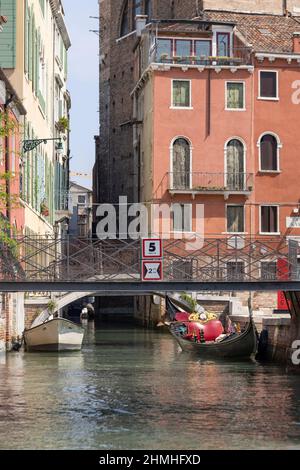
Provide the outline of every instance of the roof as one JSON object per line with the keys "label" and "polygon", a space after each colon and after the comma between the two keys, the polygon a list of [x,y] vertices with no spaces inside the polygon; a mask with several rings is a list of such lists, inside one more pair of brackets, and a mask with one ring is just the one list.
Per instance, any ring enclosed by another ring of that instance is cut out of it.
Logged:
{"label": "roof", "polygon": [[204,10],[201,16],[197,17],[192,20],[176,20],[154,21],[154,24],[158,23],[159,32],[195,33],[204,32],[210,33],[212,25],[230,25],[236,28],[245,41],[246,46],[251,45],[256,52],[285,53],[293,53],[293,33],[300,31],[300,21],[294,17],[281,15],[250,13],[242,13],[218,10]]}
{"label": "roof", "polygon": [[92,193],[92,190],[85,187],[74,182],[70,182],[70,189],[74,188],[78,189],[83,192]]}
{"label": "roof", "polygon": [[248,44],[251,44],[256,52],[268,52],[289,53],[293,53],[293,33],[300,30],[300,22],[293,17],[288,16],[265,14],[240,13],[224,11],[205,10],[200,18],[206,21],[229,22],[235,23],[238,30],[246,40]]}

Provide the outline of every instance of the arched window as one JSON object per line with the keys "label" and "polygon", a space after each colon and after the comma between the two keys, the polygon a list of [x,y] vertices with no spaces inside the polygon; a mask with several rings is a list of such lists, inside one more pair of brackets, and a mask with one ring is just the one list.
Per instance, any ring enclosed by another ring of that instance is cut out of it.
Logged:
{"label": "arched window", "polygon": [[274,135],[270,134],[266,134],[261,137],[259,146],[260,148],[260,171],[279,171],[279,144],[277,139]]}
{"label": "arched window", "polygon": [[147,20],[149,23],[152,18],[152,0],[146,0],[145,3],[145,15],[149,16],[148,17],[148,20]]}
{"label": "arched window", "polygon": [[128,0],[127,0],[124,6],[122,18],[121,23],[120,35],[121,37],[127,35],[129,32],[129,15]]}
{"label": "arched window", "polygon": [[179,138],[174,141],[172,151],[172,169],[173,189],[189,189],[191,186],[191,148],[190,144],[188,140],[184,138]]}
{"label": "arched window", "polygon": [[235,190],[240,191],[244,190],[245,182],[245,151],[244,144],[240,140],[236,139],[231,139],[227,144],[226,152],[227,164],[227,173],[226,177],[227,183],[227,188],[231,190]]}

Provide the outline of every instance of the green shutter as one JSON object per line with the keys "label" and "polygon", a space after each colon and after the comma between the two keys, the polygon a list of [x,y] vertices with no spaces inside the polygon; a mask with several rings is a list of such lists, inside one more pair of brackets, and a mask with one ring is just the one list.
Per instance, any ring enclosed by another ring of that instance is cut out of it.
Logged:
{"label": "green shutter", "polygon": [[28,46],[29,48],[28,40],[29,20],[28,4],[27,0],[25,0],[25,5],[24,32],[24,71],[26,75],[28,72]]}
{"label": "green shutter", "polygon": [[61,36],[60,38],[60,58],[61,64],[63,67],[64,57],[64,44]]}
{"label": "green shutter", "polygon": [[29,21],[28,40],[28,71],[29,79],[32,80],[32,54],[33,50],[32,45],[32,28],[33,26],[32,21],[33,23],[32,7],[29,12]]}
{"label": "green shutter", "polygon": [[40,5],[42,12],[43,16],[45,16],[45,0],[39,0]]}
{"label": "green shutter", "polygon": [[0,67],[5,68],[16,68],[16,0],[1,0],[0,5],[1,15],[7,16],[8,22],[3,25],[3,30],[0,34]]}
{"label": "green shutter", "polygon": [[65,78],[67,78],[68,70],[68,53],[66,49],[64,47],[64,70]]}
{"label": "green shutter", "polygon": [[35,59],[36,59],[35,69],[36,73],[35,80],[35,92],[36,96],[38,96],[39,86],[39,65],[40,53],[39,55],[40,47],[40,34],[37,30],[36,33],[36,55]]}

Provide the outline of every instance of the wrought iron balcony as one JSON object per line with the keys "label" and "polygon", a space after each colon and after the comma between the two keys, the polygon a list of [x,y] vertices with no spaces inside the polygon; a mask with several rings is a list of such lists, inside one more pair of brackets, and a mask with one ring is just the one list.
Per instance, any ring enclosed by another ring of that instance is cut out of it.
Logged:
{"label": "wrought iron balcony", "polygon": [[199,56],[193,55],[187,57],[185,56],[170,55],[166,53],[161,54],[157,51],[154,62],[157,63],[168,64],[191,65],[202,67],[209,66],[229,66],[233,67],[245,65],[252,65],[251,58],[251,48],[233,48],[231,56],[209,56],[203,55]]}
{"label": "wrought iron balcony", "polygon": [[201,193],[220,194],[250,194],[253,190],[253,174],[245,173],[217,173],[187,172],[173,172],[169,174],[169,183],[168,188],[170,192],[174,194],[178,193],[180,194],[184,193],[193,194]]}

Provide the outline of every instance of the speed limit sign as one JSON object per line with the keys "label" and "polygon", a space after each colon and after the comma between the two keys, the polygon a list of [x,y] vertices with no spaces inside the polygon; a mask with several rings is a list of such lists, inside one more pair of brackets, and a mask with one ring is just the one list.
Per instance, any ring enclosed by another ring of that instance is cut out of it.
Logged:
{"label": "speed limit sign", "polygon": [[160,239],[143,239],[143,245],[142,249],[143,253],[142,259],[158,259],[162,258],[163,255],[162,250],[162,240]]}

